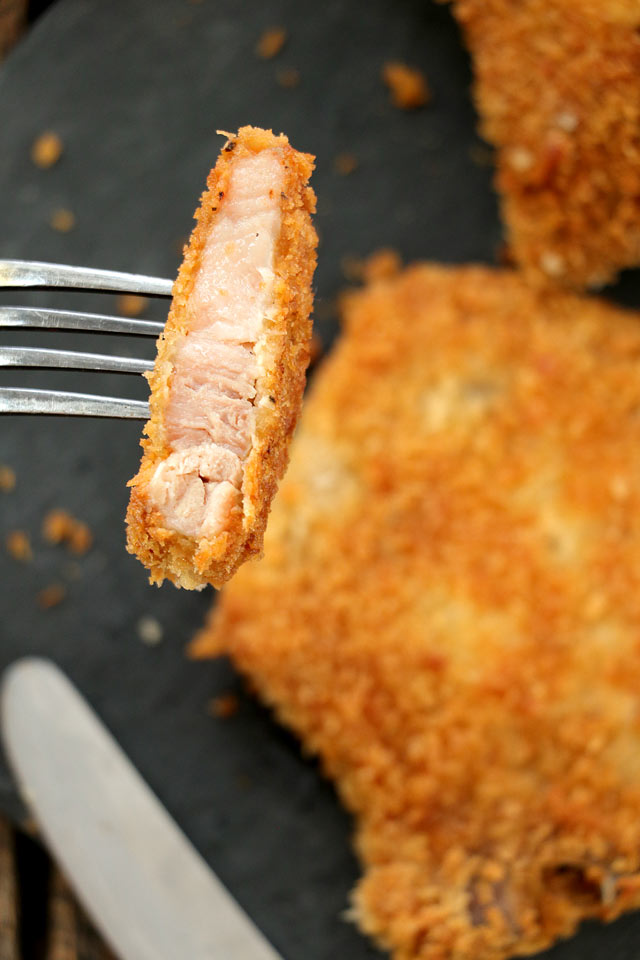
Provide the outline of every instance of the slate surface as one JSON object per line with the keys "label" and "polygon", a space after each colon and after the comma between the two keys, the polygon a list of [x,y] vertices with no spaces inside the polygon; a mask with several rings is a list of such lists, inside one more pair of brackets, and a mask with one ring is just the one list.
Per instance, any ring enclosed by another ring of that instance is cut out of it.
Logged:
{"label": "slate surface", "polygon": [[[33,258],[174,276],[197,197],[221,144],[214,131],[251,123],[286,131],[295,145],[318,155],[314,185],[319,198],[320,263],[317,273],[317,328],[327,344],[336,331],[330,303],[343,285],[341,258],[391,244],[407,258],[493,261],[501,235],[486,153],[475,135],[468,62],[447,8],[422,0],[335,0],[313,5],[291,0],[153,0],[58,0],[0,70],[0,256]],[[31,533],[35,561],[23,567],[3,554],[0,560],[0,668],[27,652],[48,655],[61,665],[87,696],[179,823],[287,960],[364,960],[378,955],[340,916],[358,872],[349,847],[349,821],[313,765],[301,758],[296,742],[244,693],[228,663],[189,663],[183,646],[201,622],[212,596],[149,587],[143,569],[123,551],[126,484],[138,461],[139,424],[5,417],[0,423],[0,462],[12,465],[19,479],[15,493],[0,497],[0,538],[16,527]],[[557,958],[635,957],[640,947],[640,921],[629,917],[610,928],[590,927],[577,939],[552,951]],[[392,108],[379,78],[382,62],[395,56],[425,69],[433,90],[432,105],[407,115]],[[39,526],[47,509],[64,505],[91,524],[96,547],[80,561],[42,542]],[[114,312],[113,297],[2,293],[0,303],[31,303]],[[60,132],[65,154],[54,168],[42,172],[29,162],[30,143],[47,127]],[[277,60],[259,61],[252,50],[263,27],[284,23],[290,38]],[[239,715],[225,721],[212,719],[205,708],[210,697],[232,690],[240,695]],[[82,374],[28,374],[28,383],[83,390],[92,387]],[[38,592],[53,581],[66,585],[66,602],[45,613],[35,603]],[[165,639],[153,649],[140,642],[136,623],[149,614],[162,624]],[[18,819],[22,813],[5,768],[0,765],[0,808]],[[144,385],[129,378],[110,378],[95,389],[143,397]],[[55,233],[47,222],[58,207],[70,208],[78,221],[72,233]],[[361,166],[349,178],[336,175],[332,162],[341,151],[354,151]],[[640,303],[638,279],[630,274],[614,294],[627,303]],[[82,336],[42,334],[52,344],[97,349]],[[278,70],[298,67],[302,80],[295,90],[278,86]],[[135,350],[135,342],[108,340],[98,349]],[[3,343],[34,342],[36,337],[4,332]],[[25,376],[5,371],[2,383],[24,382]],[[162,318],[162,305],[155,302],[145,316]],[[149,355],[150,343],[136,348]]]}

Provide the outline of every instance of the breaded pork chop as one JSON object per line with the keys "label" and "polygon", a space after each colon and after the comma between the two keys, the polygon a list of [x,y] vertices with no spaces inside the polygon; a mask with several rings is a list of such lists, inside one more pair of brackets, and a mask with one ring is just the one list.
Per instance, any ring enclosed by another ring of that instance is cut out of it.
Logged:
{"label": "breaded pork chop", "polygon": [[193,649],[194,655],[229,653],[277,714],[321,760],[356,822],[356,845],[365,873],[353,896],[357,923],[401,960],[495,960],[536,951],[571,933],[586,916],[608,920],[640,903],[640,316],[567,293],[530,289],[512,272],[422,265],[352,296],[347,305],[344,335],[315,382],[267,531],[264,560],[246,566],[227,588]]}
{"label": "breaded pork chop", "polygon": [[208,181],[173,292],[173,302],[151,376],[151,418],[147,425],[141,469],[133,481],[128,515],[128,548],[151,570],[151,582],[161,583],[165,576],[179,586],[199,589],[209,582],[217,586],[229,578],[243,561],[260,552],[270,504],[288,460],[288,445],[299,414],[309,358],[313,275],[317,237],[310,221],[316,198],[308,183],[314,159],[293,149],[285,136],[247,126],[229,138]]}
{"label": "breaded pork chop", "polygon": [[453,0],[453,8],[471,50],[476,78],[475,95],[484,136],[497,148],[498,183],[511,251],[532,280],[558,283],[575,288],[597,287],[613,279],[622,268],[640,265],[640,3],[636,0]]}

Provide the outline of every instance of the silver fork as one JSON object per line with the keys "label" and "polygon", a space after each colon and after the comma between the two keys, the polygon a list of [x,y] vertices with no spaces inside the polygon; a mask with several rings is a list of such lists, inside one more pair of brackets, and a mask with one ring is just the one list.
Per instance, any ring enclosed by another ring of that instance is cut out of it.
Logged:
{"label": "silver fork", "polygon": [[[0,260],[0,288],[47,288],[132,293],[149,296],[170,297],[173,284],[171,280],[121,272],[20,260]],[[49,414],[145,419],[149,416],[148,402],[87,394],[35,389],[0,387],[0,413]],[[26,307],[0,306],[0,328],[34,328],[137,335],[158,337],[165,327],[162,323],[98,314]],[[49,368],[140,374],[153,368],[152,361],[93,353],[23,347],[0,347],[0,367]]]}

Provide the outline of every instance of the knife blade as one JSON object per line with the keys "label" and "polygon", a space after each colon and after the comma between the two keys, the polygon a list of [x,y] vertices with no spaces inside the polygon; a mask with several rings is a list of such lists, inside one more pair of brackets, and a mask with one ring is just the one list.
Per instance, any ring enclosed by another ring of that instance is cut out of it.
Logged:
{"label": "knife blade", "polygon": [[27,657],[15,663],[4,673],[0,695],[0,715],[5,751],[25,801],[39,825],[46,842],[88,913],[121,960],[282,960],[218,880],[69,679],[50,660]]}

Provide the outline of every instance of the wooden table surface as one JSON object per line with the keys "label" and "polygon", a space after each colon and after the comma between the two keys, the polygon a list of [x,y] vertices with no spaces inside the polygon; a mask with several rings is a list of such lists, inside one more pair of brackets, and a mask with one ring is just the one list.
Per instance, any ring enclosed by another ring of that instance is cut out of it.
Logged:
{"label": "wooden table surface", "polygon": [[34,836],[13,828],[4,818],[0,818],[0,960],[115,960],[114,955],[105,945],[78,904],[65,879]]}

